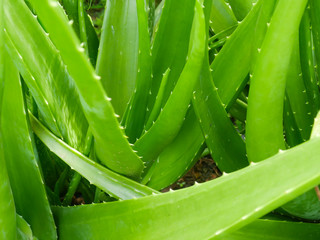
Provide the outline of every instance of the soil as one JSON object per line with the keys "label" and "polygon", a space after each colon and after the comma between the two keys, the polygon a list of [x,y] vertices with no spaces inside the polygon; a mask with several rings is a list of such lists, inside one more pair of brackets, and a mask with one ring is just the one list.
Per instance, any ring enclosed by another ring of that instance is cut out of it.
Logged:
{"label": "soil", "polygon": [[192,168],[181,178],[176,182],[170,186],[162,190],[161,192],[166,192],[170,190],[170,189],[175,190],[183,188],[189,187],[195,184],[195,182],[201,183],[209,181],[218,177],[222,175],[222,174],[217,167],[213,160],[208,156],[202,158],[195,164],[193,168]]}

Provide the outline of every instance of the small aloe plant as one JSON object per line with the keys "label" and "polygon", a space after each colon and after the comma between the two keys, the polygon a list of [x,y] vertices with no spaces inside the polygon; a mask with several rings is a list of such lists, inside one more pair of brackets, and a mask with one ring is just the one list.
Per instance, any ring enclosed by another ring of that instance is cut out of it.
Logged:
{"label": "small aloe plant", "polygon": [[[285,0],[148,0],[107,0],[100,39],[97,35],[83,0],[0,0],[0,239],[266,239],[320,239],[320,196],[318,186],[320,182],[320,117],[318,113],[320,106],[319,80],[320,42],[320,2],[315,0],[297,0],[289,3]],[[223,175],[214,180],[176,191],[160,192],[185,174],[197,161],[204,152],[209,152]],[[79,193],[85,204],[77,207],[72,200]]]}

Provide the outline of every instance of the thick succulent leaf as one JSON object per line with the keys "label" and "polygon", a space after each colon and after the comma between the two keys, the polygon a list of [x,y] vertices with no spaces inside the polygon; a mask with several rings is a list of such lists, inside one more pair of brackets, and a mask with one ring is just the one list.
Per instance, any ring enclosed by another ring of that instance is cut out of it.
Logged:
{"label": "thick succulent leaf", "polygon": [[[192,32],[190,38],[192,41],[188,55],[188,60],[170,97],[154,124],[134,145],[134,149],[137,150],[139,155],[143,157],[143,160],[146,164],[147,168],[151,166],[152,163],[163,149],[167,145],[176,137],[183,123],[192,96],[192,92],[195,84],[198,79],[202,65],[205,49],[205,21],[202,6],[199,1],[196,1],[195,10],[195,15],[192,28]],[[171,72],[169,77],[171,76],[172,72]]]}
{"label": "thick succulent leaf", "polygon": [[307,94],[307,90],[303,80],[303,76],[301,76],[301,72],[300,59],[298,38],[295,38],[294,41],[293,51],[291,55],[291,59],[289,65],[289,69],[286,82],[286,90],[287,100],[289,101],[291,110],[295,120],[297,128],[292,127],[293,131],[298,131],[301,136],[303,142],[310,138],[314,115],[312,113],[314,105],[313,102],[309,101],[310,98]]}
{"label": "thick succulent leaf", "polygon": [[320,220],[320,204],[319,199],[314,189],[312,189],[284,205],[280,208],[283,210],[287,213],[287,215],[309,220]]}
{"label": "thick succulent leaf", "polygon": [[[221,171],[230,172],[237,170],[248,165],[245,144],[243,140],[235,128],[234,125],[229,118],[220,99],[216,88],[212,80],[209,67],[209,56],[207,52],[203,61],[202,68],[199,80],[196,85],[194,94],[193,103],[194,108],[200,123],[201,128],[206,141],[206,143],[215,162]],[[207,17],[206,25],[209,26],[208,22],[209,18]]]}
{"label": "thick succulent leaf", "polygon": [[97,155],[101,162],[116,172],[138,179],[143,169],[143,164],[140,158],[134,153],[121,128],[109,99],[104,91],[99,75],[98,77],[84,52],[76,35],[68,22],[58,1],[54,0],[31,0],[32,5],[36,10],[41,21],[50,34],[49,36],[61,54],[63,60],[67,67],[71,77],[73,78],[79,92],[82,107],[95,139],[95,148]]}
{"label": "thick succulent leaf", "polygon": [[[22,216],[18,215],[16,215],[17,223],[17,235],[19,240],[32,240],[36,238],[33,235],[30,225],[24,220]],[[9,239],[8,237],[7,239]]]}
{"label": "thick succulent leaf", "polygon": [[195,0],[176,0],[174,1],[164,1],[162,12],[159,22],[155,25],[152,46],[152,68],[153,76],[151,92],[148,103],[148,109],[152,110],[160,85],[163,74],[169,67],[171,70],[164,96],[162,106],[164,106],[172,91],[186,63],[186,56],[187,58],[190,35],[194,13]]}
{"label": "thick succulent leaf", "polygon": [[[195,121],[195,115],[193,109],[190,109],[187,115],[183,125],[179,133],[173,142],[171,142],[169,146],[166,147],[154,163],[152,175],[148,185],[156,189],[161,189],[167,187],[183,175],[195,162],[198,158],[199,148],[201,151],[204,137],[202,135],[201,130],[198,123],[192,121]],[[210,11],[210,7],[208,7],[208,0],[204,4],[206,17],[209,17]],[[163,81],[160,86],[164,85]],[[159,90],[160,94],[163,91]],[[166,79],[165,76],[162,81]],[[150,119],[149,117],[148,123]]]}
{"label": "thick succulent leaf", "polygon": [[256,62],[257,56],[258,58],[259,53],[256,49],[261,48],[261,46],[265,37],[266,32],[267,32],[274,9],[277,2],[277,0],[261,0],[261,5],[256,22],[254,30],[255,32],[253,40],[252,49],[252,53],[251,68],[251,72]]}
{"label": "thick succulent leaf", "polygon": [[214,239],[221,240],[226,240],[224,239],[233,240],[288,240],[302,240],[300,239],[309,240],[314,240],[320,238],[320,224],[311,223],[295,222],[280,221],[270,220],[263,220],[259,219],[248,225],[230,234],[226,234]]}
{"label": "thick succulent leaf", "polygon": [[[315,27],[317,30],[317,26],[309,26],[311,22],[309,14],[309,8],[305,12],[300,25],[299,37],[300,49],[300,53],[301,71],[304,83],[308,97],[308,101],[307,101],[310,106],[305,107],[311,112],[309,118],[313,119],[316,115],[320,107],[320,95],[319,91],[318,82],[316,78],[315,69],[315,55],[316,51],[313,50],[319,47],[312,44],[312,28]],[[308,139],[310,132],[311,128],[306,128],[301,127],[304,139]]]}
{"label": "thick succulent leaf", "polygon": [[[309,1],[310,5],[310,13],[312,29],[312,36],[314,49],[314,53],[316,61],[316,66],[319,66],[320,60],[320,2],[316,0],[311,0]],[[320,75],[320,68],[318,67],[316,69],[316,71],[319,77]],[[319,78],[318,81],[319,83]]]}
{"label": "thick succulent leaf", "polygon": [[[102,239],[108,234],[108,239],[205,239],[218,236],[224,233],[229,233],[242,227],[301,194],[320,182],[320,175],[318,170],[320,166],[320,138],[316,138],[278,154],[266,160],[249,166],[236,172],[225,175],[215,180],[178,191],[126,201],[66,208],[56,207],[53,210],[58,227],[60,239],[67,239],[71,237],[79,239],[95,238]],[[127,210],[134,209],[134,214]],[[241,208],[234,208],[234,206],[241,206]],[[273,173],[270,179],[270,172]]]}
{"label": "thick succulent leaf", "polygon": [[[291,201],[281,207],[281,210],[284,210],[287,215],[296,217],[309,220],[320,220],[320,203],[318,195],[315,190],[314,188]],[[315,118],[312,131],[311,138],[319,138],[320,134],[318,133],[320,133],[319,128],[320,130],[320,116],[319,112],[316,118]]]}
{"label": "thick succulent leaf", "polygon": [[172,184],[186,173],[194,164],[199,158],[199,152],[204,143],[204,138],[200,126],[198,122],[195,114],[193,108],[190,108],[189,112],[187,113],[186,118],[177,136],[161,153],[157,159],[154,163],[152,175],[147,185],[155,189],[159,190],[164,188]]}
{"label": "thick succulent leaf", "polygon": [[228,2],[230,5],[235,15],[239,21],[242,21],[250,11],[252,7],[257,1],[258,0],[229,0]]}
{"label": "thick succulent leaf", "polygon": [[[3,152],[2,139],[0,142],[0,239],[16,239],[16,231],[17,233],[16,224],[16,217],[14,201],[10,185],[10,181],[8,176],[4,157]],[[1,132],[0,137],[2,137]]]}
{"label": "thick succulent leaf", "polygon": [[252,57],[251,51],[252,47],[252,40],[255,32],[253,31],[258,15],[261,3],[260,0],[254,7],[247,17],[244,19],[226,42],[220,52],[216,56],[211,65],[211,72],[214,83],[218,89],[219,95],[223,104],[226,105],[226,109],[228,110],[244,87],[247,81],[246,77],[249,73]]}
{"label": "thick succulent leaf", "polygon": [[250,89],[248,103],[246,134],[247,152],[249,161],[260,161],[276,153],[282,148],[284,148],[283,127],[283,104],[285,91],[286,75],[289,69],[289,64],[294,43],[294,39],[297,35],[299,26],[307,1],[303,0],[295,1],[294,4],[287,4],[287,1],[280,0],[277,5],[261,48],[254,68],[250,82]]}
{"label": "thick succulent leaf", "polygon": [[163,75],[157,96],[152,110],[145,125],[145,130],[149,130],[150,128],[154,123],[158,116],[161,111],[162,104],[164,92],[165,92],[165,88],[167,83],[168,77],[170,73],[170,70],[169,67]]}
{"label": "thick succulent leaf", "polygon": [[[197,120],[193,107],[191,107],[187,113],[183,124],[177,136],[160,154],[148,173],[152,176],[148,178],[148,185],[155,189],[162,189],[173,183],[187,172],[195,163],[199,158],[204,146],[204,138],[201,131],[200,126]],[[163,101],[158,98],[162,98],[162,90],[166,84],[168,75],[170,73],[168,69],[164,75],[161,84],[155,105],[152,111],[158,106],[157,102]],[[204,6],[204,12],[207,23],[210,12],[211,0],[205,0],[203,4]],[[153,112],[152,112],[148,121],[149,121],[152,116]]]}
{"label": "thick succulent leaf", "polygon": [[112,106],[114,107],[116,113],[122,116],[127,105],[134,90],[137,76],[138,66],[137,64],[139,47],[139,33],[138,26],[137,5],[135,0],[114,1],[108,0],[106,3],[106,9],[104,15],[101,38],[96,69],[99,76],[101,76],[101,81],[107,94],[111,99]]}
{"label": "thick succulent leaf", "polygon": [[[147,105],[149,94],[150,89],[152,82],[152,65],[151,67],[152,62],[150,46],[150,36],[148,26],[148,17],[144,0],[138,0],[136,2],[138,17],[138,31],[139,35],[138,54],[138,66],[136,84],[130,103],[127,107],[127,116],[125,120],[125,130],[130,142],[135,142],[141,135],[142,131],[144,127],[147,109]],[[152,12],[152,9],[148,10]]]}
{"label": "thick succulent leaf", "polygon": [[235,171],[249,164],[246,155],[246,148],[243,140],[235,128],[223,106],[213,82],[209,70],[208,59],[206,59],[203,65],[199,83],[196,85],[193,102],[194,108],[199,119],[202,130],[205,137],[206,143],[215,162],[221,171],[230,172]]}
{"label": "thick succulent leaf", "polygon": [[81,108],[79,97],[72,79],[70,77],[57,51],[44,31],[23,1],[19,0],[17,1],[6,1],[6,10],[5,14],[6,18],[6,32],[8,37],[7,46],[8,51],[15,62],[31,92],[37,104],[42,117],[45,121],[45,123],[55,134],[63,139],[72,146],[82,151],[84,147],[85,135],[88,125]]}
{"label": "thick succulent leaf", "polygon": [[[211,12],[210,19],[210,26],[216,34],[222,31],[238,24],[237,20],[228,4],[223,0],[212,0]],[[221,36],[224,37],[233,31],[229,30],[225,34]]]}
{"label": "thick succulent leaf", "polygon": [[[88,50],[88,55],[93,66],[95,66],[97,57],[99,42],[97,35],[93,26],[92,21],[89,15],[87,15],[84,9],[80,9],[79,6],[80,0],[62,0],[62,3],[65,10],[67,14],[69,19],[73,21],[73,25],[72,23],[73,28],[82,42],[85,41],[87,52]],[[80,38],[80,32],[82,32],[82,36],[86,34],[86,39]]]}
{"label": "thick succulent leaf", "polygon": [[284,100],[284,110],[283,117],[284,115],[283,121],[284,127],[284,131],[286,142],[288,146],[288,148],[295,146],[303,142],[301,135],[301,134],[297,125],[297,123],[290,104],[287,94],[286,93]]}
{"label": "thick succulent leaf", "polygon": [[139,184],[132,180],[124,177],[111,171],[86,157],[76,150],[72,148],[55,136],[42,125],[37,119],[30,115],[31,123],[33,129],[36,134],[50,150],[60,157],[63,161],[93,184],[113,197],[120,199],[128,199],[140,197],[152,194],[153,193],[157,193],[157,191],[147,187]]}
{"label": "thick succulent leaf", "polygon": [[1,128],[4,146],[4,153],[9,177],[17,213],[23,216],[30,224],[35,236],[41,239],[57,239],[56,230],[48,200],[46,194],[44,184],[39,167],[39,160],[35,147],[33,135],[30,132],[30,126],[26,114],[26,110],[24,102],[22,88],[17,70],[12,69],[14,75],[6,80],[1,113]]}
{"label": "thick succulent leaf", "polygon": [[[0,127],[0,239],[16,239],[16,228],[15,207],[9,179],[7,172],[4,156],[3,141],[2,132]],[[6,58],[9,56],[5,53],[4,44],[4,40],[3,31],[0,31],[0,106],[2,106],[3,88],[4,84],[6,78],[12,79],[14,77],[18,77],[15,69],[11,60]],[[4,1],[0,0],[0,29],[3,29],[4,21],[3,22],[4,16],[3,5]],[[1,123],[2,107],[0,109],[0,125]]]}
{"label": "thick succulent leaf", "polygon": [[[0,31],[0,64],[1,62],[0,69],[0,105],[2,101],[3,92],[5,77],[5,58],[6,60],[5,51],[5,45],[4,40],[5,42],[4,32],[2,31]],[[3,5],[4,0],[0,0],[0,28],[3,29],[4,29],[4,12]],[[0,113],[1,115],[1,110]]]}

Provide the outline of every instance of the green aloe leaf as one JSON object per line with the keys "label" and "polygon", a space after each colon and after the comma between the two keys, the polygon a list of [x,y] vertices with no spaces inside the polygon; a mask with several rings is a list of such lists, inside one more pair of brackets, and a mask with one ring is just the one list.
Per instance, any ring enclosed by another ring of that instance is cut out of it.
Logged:
{"label": "green aloe leaf", "polygon": [[236,99],[245,86],[247,81],[246,77],[249,72],[252,59],[252,42],[255,32],[253,31],[259,12],[261,1],[259,1],[253,8],[248,15],[239,25],[226,42],[220,52],[216,56],[210,67],[212,78],[219,94],[221,100],[228,110]]}
{"label": "green aloe leaf", "polygon": [[154,123],[158,116],[161,111],[161,107],[163,99],[163,97],[169,74],[170,74],[170,69],[168,68],[163,75],[159,89],[154,105],[147,122],[145,126],[145,130],[149,130],[150,128]]}
{"label": "green aloe leaf", "polygon": [[261,48],[261,46],[265,37],[266,32],[267,32],[274,9],[277,2],[277,0],[260,0],[262,1],[261,5],[256,22],[254,30],[254,37],[253,39],[254,41],[252,45],[252,57],[253,59],[251,65],[251,72],[256,62],[257,56],[258,58],[259,53],[256,49]]}
{"label": "green aloe leaf", "polygon": [[235,15],[239,21],[242,21],[250,11],[252,7],[257,1],[258,0],[229,0],[228,2],[230,5]]}
{"label": "green aloe leaf", "polygon": [[320,225],[313,223],[293,222],[270,220],[261,220],[259,219],[248,225],[230,234],[223,235],[216,238],[217,240],[221,239],[236,240],[289,240],[299,240],[303,239],[308,240],[314,240],[320,238]]}
{"label": "green aloe leaf", "polygon": [[[83,0],[62,0],[62,2],[64,9],[65,9],[69,19],[73,21],[73,25],[72,23],[73,28],[82,42],[85,42],[86,46],[85,46],[88,52],[88,55],[93,66],[95,66],[97,57],[99,42],[97,35],[93,26],[92,21],[89,15],[87,15],[84,8],[80,9],[79,5],[83,4]],[[82,36],[87,38],[80,38],[80,34],[82,31]]]}
{"label": "green aloe leaf", "polygon": [[[218,33],[233,26],[237,25],[237,20],[228,4],[223,0],[212,0],[211,12],[210,17],[210,26],[216,34],[217,33]],[[232,32],[232,29],[224,33],[222,37],[229,35],[227,34]]]}
{"label": "green aloe leaf", "polygon": [[[141,135],[144,128],[145,120],[146,116],[149,93],[152,82],[152,60],[150,42],[150,35],[148,25],[148,17],[144,0],[136,1],[138,17],[138,29],[139,37],[138,52],[138,65],[135,88],[130,102],[128,105],[126,110],[127,114],[125,121],[125,130],[130,142],[134,143]],[[152,12],[152,9],[148,10]]]}
{"label": "green aloe leaf", "polygon": [[[314,49],[314,53],[316,61],[316,64],[317,68],[315,69],[318,75],[319,76],[320,76],[319,72],[320,73],[318,65],[319,65],[320,61],[320,16],[320,2],[316,0],[311,0],[309,1],[310,5],[310,14],[312,29],[312,37]],[[318,82],[319,84],[319,79]]]}
{"label": "green aloe leaf", "polygon": [[157,191],[147,187],[139,184],[132,180],[124,177],[111,171],[86,157],[76,150],[72,148],[62,141],[56,137],[49,131],[35,118],[31,114],[31,124],[33,129],[36,134],[47,147],[58,156],[73,169],[87,179],[90,183],[95,185],[113,197],[120,199],[127,199],[136,198],[152,194],[153,193],[157,193]]}
{"label": "green aloe leaf", "polygon": [[193,103],[195,109],[208,147],[213,158],[221,171],[230,172],[235,171],[249,164],[246,155],[246,148],[243,140],[235,128],[222,104],[211,77],[208,64],[204,63],[203,66],[200,81],[195,88]]}
{"label": "green aloe leaf", "polygon": [[8,51],[22,75],[34,98],[42,118],[51,131],[72,146],[83,152],[85,141],[85,134],[88,128],[88,124],[82,111],[78,93],[75,86],[64,65],[59,54],[44,31],[41,27],[24,2],[19,0],[15,2],[9,1],[6,4],[6,10],[5,14],[6,18],[6,35],[8,39],[6,43]]}
{"label": "green aloe leaf", "polygon": [[286,142],[289,148],[290,148],[299,144],[303,142],[301,135],[301,134],[297,125],[297,123],[290,104],[287,94],[285,95],[284,104],[284,120],[283,118],[284,129],[286,140]]}
{"label": "green aloe leaf", "polygon": [[26,114],[26,109],[24,101],[23,94],[18,71],[13,67],[11,67],[11,77],[6,79],[1,112],[1,128],[4,146],[4,154],[9,177],[16,207],[17,213],[24,217],[30,224],[35,236],[41,239],[57,239],[56,229],[46,193],[44,184],[39,166],[39,161],[33,137]]}
{"label": "green aloe leaf", "polygon": [[[301,21],[299,34],[301,71],[303,79],[304,84],[306,89],[306,93],[308,96],[308,100],[306,103],[311,106],[306,106],[310,112],[309,121],[315,117],[317,113],[320,108],[320,95],[318,86],[318,82],[316,78],[315,62],[317,57],[316,52],[314,49],[319,47],[312,44],[312,28],[317,29],[317,26],[310,26],[311,22],[310,17],[310,13],[309,9],[306,9]],[[303,138],[306,139],[310,136],[311,128],[300,127],[302,130]]]}
{"label": "green aloe leaf", "polygon": [[[306,87],[304,83],[303,77],[301,73],[300,59],[298,38],[295,38],[294,42],[293,51],[291,55],[291,58],[286,83],[286,91],[287,99],[284,101],[289,101],[290,107],[291,111],[293,115],[293,118],[296,123],[296,127],[293,126],[287,131],[288,135],[294,131],[298,133],[293,133],[301,136],[301,140],[304,141],[309,140],[313,123],[313,109],[314,105],[310,99],[307,93]],[[295,145],[289,144],[291,146]]]}
{"label": "green aloe leaf", "polygon": [[[205,137],[206,143],[215,162],[221,171],[230,172],[235,171],[249,164],[246,155],[245,143],[235,128],[228,115],[220,99],[216,88],[211,77],[209,66],[209,57],[208,53],[204,57],[200,78],[195,87],[193,102],[193,105],[201,126],[204,137]],[[207,27],[208,23],[208,13],[207,16]]]}
{"label": "green aloe leaf", "polygon": [[32,0],[31,3],[35,9],[41,21],[47,30],[51,39],[59,51],[64,62],[78,90],[82,107],[95,139],[95,148],[97,155],[101,162],[113,170],[121,174],[137,179],[139,178],[143,168],[143,164],[141,160],[133,151],[123,132],[110,101],[103,88],[99,77],[95,72],[78,40],[76,35],[71,27],[68,23],[67,19],[58,1],[52,0]]}
{"label": "green aloe leaf", "polygon": [[192,32],[190,38],[193,42],[190,45],[187,62],[172,93],[158,118],[149,130],[134,144],[134,148],[143,159],[146,164],[147,168],[150,167],[153,162],[158,155],[164,148],[167,145],[176,137],[183,123],[192,96],[192,92],[195,84],[198,79],[202,65],[205,49],[205,20],[201,4],[196,0],[195,11],[195,15],[192,28]]}
{"label": "green aloe leaf", "polygon": [[[10,182],[7,171],[5,161],[3,154],[3,150],[2,141],[0,143],[0,239],[16,239],[16,234],[17,230],[16,227],[16,218],[14,201],[10,185]],[[2,137],[2,134],[0,134],[0,137]]]}
{"label": "green aloe leaf", "polygon": [[152,175],[149,180],[147,185],[155,189],[159,190],[164,188],[172,184],[186,173],[195,163],[199,158],[199,152],[201,152],[204,142],[204,138],[199,124],[195,114],[193,108],[191,107],[188,112],[185,120],[178,134],[174,140],[163,150],[154,163]]}
{"label": "green aloe leaf", "polygon": [[293,5],[282,0],[278,2],[263,43],[261,47],[259,55],[255,64],[250,82],[250,90],[249,94],[246,131],[247,151],[249,161],[260,161],[278,152],[279,150],[284,148],[283,127],[283,105],[286,81],[286,75],[289,69],[289,65],[294,43],[294,39],[297,35],[301,18],[304,12],[307,1],[303,0],[295,1]]}
{"label": "green aloe leaf", "polygon": [[[289,216],[293,215],[294,217],[298,217],[303,219],[312,220],[320,220],[320,203],[318,195],[315,190],[314,188],[291,201],[281,207],[281,210],[284,210]],[[320,120],[320,115],[319,112],[316,118],[315,118],[311,135],[311,139],[318,138],[319,138]]]}
{"label": "green aloe leaf", "polygon": [[[162,108],[164,106],[176,84],[183,69],[186,63],[186,59],[188,52],[189,41],[194,13],[195,0],[176,0],[174,1],[163,1],[164,3],[159,5],[162,9],[161,16],[158,23],[155,25],[154,30],[153,39],[151,47],[152,57],[152,70],[153,76],[151,92],[148,102],[148,109],[151,111],[158,93],[162,78],[164,72],[170,67],[171,71],[163,98]],[[147,113],[147,117],[151,113]]]}
{"label": "green aloe leaf", "polygon": [[99,76],[101,76],[101,81],[106,92],[109,97],[116,113],[122,117],[126,107],[134,90],[137,76],[138,66],[137,64],[139,48],[139,33],[138,26],[137,5],[135,0],[115,1],[108,0],[106,3],[106,9],[104,15],[101,38],[96,69]]}
{"label": "green aloe leaf", "polygon": [[[4,157],[3,138],[1,128],[0,129],[0,239],[16,239],[16,218],[14,201],[9,179],[8,175],[5,161]],[[4,47],[4,40],[3,31],[0,31],[0,105],[2,107],[3,91],[3,87],[5,82],[7,78],[10,79],[13,77],[17,77],[17,74],[13,65],[12,61],[8,59],[8,54],[6,54]],[[0,29],[3,29],[4,25],[4,12],[3,5],[4,1],[0,0]],[[1,124],[2,108],[0,106],[0,124]]]}
{"label": "green aloe leaf", "polygon": [[[18,215],[16,215],[17,223],[17,231],[18,239],[21,240],[32,240],[36,239],[33,235],[30,225],[24,220],[22,216]],[[8,237],[7,239],[9,239]]]}
{"label": "green aloe leaf", "polygon": [[[67,239],[71,237],[80,239],[93,238],[104,238],[107,231],[109,239],[204,239],[213,238],[221,234],[231,232],[240,228],[296,197],[320,182],[320,175],[318,170],[320,166],[319,156],[320,152],[320,139],[316,138],[278,154],[264,161],[257,163],[233,173],[227,174],[215,180],[178,191],[126,201],[66,208],[60,207],[53,208],[58,227],[60,239]],[[129,211],[126,209],[134,209],[134,215]],[[234,208],[234,206],[241,206],[241,208]],[[269,177],[272,171],[272,178]]]}

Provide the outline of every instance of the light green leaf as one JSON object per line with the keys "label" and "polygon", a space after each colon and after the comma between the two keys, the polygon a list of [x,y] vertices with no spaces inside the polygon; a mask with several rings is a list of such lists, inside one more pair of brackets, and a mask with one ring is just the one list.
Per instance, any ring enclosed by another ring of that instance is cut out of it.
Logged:
{"label": "light green leaf", "polygon": [[161,82],[163,74],[169,67],[171,71],[163,98],[162,108],[164,106],[176,84],[183,69],[186,63],[186,58],[188,53],[188,49],[192,24],[194,13],[195,0],[176,0],[174,1],[165,1],[158,6],[162,8],[161,16],[159,22],[155,25],[152,44],[151,46],[152,50],[152,70],[153,76],[151,92],[149,99],[148,107],[150,111],[153,107]]}
{"label": "light green leaf", "polygon": [[185,120],[178,134],[174,140],[164,149],[153,164],[152,168],[154,168],[152,175],[147,185],[155,189],[159,190],[164,188],[172,184],[186,173],[195,163],[199,158],[199,150],[201,151],[202,147],[204,143],[204,138],[199,124],[197,120],[196,116],[192,107],[191,107],[188,112]]}
{"label": "light green leaf", "polygon": [[259,1],[248,15],[239,25],[226,42],[219,53],[216,56],[210,67],[212,78],[216,87],[222,102],[228,110],[236,99],[245,86],[247,81],[246,77],[248,74],[251,66],[252,56],[252,46],[253,42],[252,40],[255,32],[253,31],[259,12],[261,1]]}
{"label": "light green leaf", "polygon": [[[228,5],[224,0],[212,0],[211,12],[210,17],[210,26],[216,34],[235,25],[237,25],[238,22],[231,9]],[[225,37],[226,36],[233,31],[231,29],[221,36],[221,37]]]}
{"label": "light green leaf", "polygon": [[100,161],[111,169],[121,174],[137,179],[139,178],[143,168],[143,164],[141,160],[133,151],[129,143],[125,137],[109,99],[104,90],[99,76],[95,72],[78,40],[76,35],[68,22],[58,1],[54,0],[31,0],[30,2],[35,9],[43,25],[49,33],[50,38],[60,52],[62,58],[67,67],[70,74],[78,90],[82,107],[95,139],[95,150]]}
{"label": "light green leaf", "polygon": [[33,235],[30,225],[23,219],[23,217],[17,214],[16,216],[17,222],[17,229],[18,239],[21,240],[32,240],[36,239]]}
{"label": "light green leaf", "polygon": [[137,0],[136,2],[138,17],[139,38],[138,51],[138,67],[136,79],[136,83],[130,103],[127,106],[126,112],[125,127],[125,131],[129,138],[129,141],[133,143],[140,137],[144,128],[146,118],[147,108],[149,93],[152,82],[153,75],[152,74],[152,62],[150,46],[150,36],[148,26],[148,17],[144,0]]}
{"label": "light green leaf", "polygon": [[6,79],[2,106],[1,115],[1,128],[4,146],[4,154],[9,177],[17,213],[24,217],[30,224],[35,236],[41,239],[57,239],[56,229],[48,200],[46,195],[45,188],[41,173],[39,167],[39,161],[33,137],[26,114],[26,110],[18,71],[13,66],[11,69],[11,77]]}
{"label": "light green leaf", "polygon": [[284,149],[283,126],[283,105],[285,90],[286,77],[289,67],[294,40],[297,36],[299,26],[307,1],[303,0],[295,1],[290,4],[283,0],[280,0],[277,5],[261,48],[256,50],[260,52],[254,68],[250,82],[246,130],[247,152],[249,161],[260,161],[277,153],[280,149]]}
{"label": "light green leaf", "polygon": [[86,157],[76,150],[72,148],[65,143],[61,140],[56,137],[49,131],[35,118],[30,113],[31,124],[33,129],[36,134],[47,147],[58,156],[73,169],[87,179],[90,183],[95,185],[113,197],[120,199],[128,199],[140,197],[152,194],[153,193],[157,193],[157,191],[142,185],[130,179],[124,177],[111,171]]}
{"label": "light green leaf", "polygon": [[[190,38],[193,42],[190,45],[187,62],[172,93],[158,118],[149,130],[134,144],[134,148],[142,158],[148,169],[155,160],[158,155],[164,148],[167,145],[176,137],[183,123],[192,96],[192,92],[200,73],[202,65],[205,49],[205,20],[201,4],[196,0],[195,11],[195,15],[192,28],[192,32]],[[170,78],[172,71],[169,76]]]}
{"label": "light green leaf", "polygon": [[226,240],[224,239],[233,240],[288,240],[314,240],[320,238],[320,224],[316,223],[290,222],[285,221],[265,220],[261,220],[259,219],[248,225],[230,234],[223,235],[215,239],[220,240]]}
{"label": "light green leaf", "polygon": [[[237,230],[301,194],[320,182],[320,175],[319,171],[320,165],[320,139],[317,138],[285,151],[263,161],[249,166],[236,172],[225,175],[215,180],[177,191],[125,201],[67,208],[57,207],[53,209],[57,222],[60,239],[67,239],[71,237],[79,239],[86,239],[90,238],[101,239],[105,238],[107,233],[107,239],[206,239]],[[127,210],[134,209],[134,214]]]}
{"label": "light green leaf", "polygon": [[6,18],[6,23],[7,49],[24,79],[38,106],[39,113],[45,124],[54,134],[63,139],[72,146],[83,151],[88,124],[82,111],[78,94],[74,83],[67,71],[58,52],[44,31],[23,1],[19,0],[15,1],[7,1],[5,14]]}
{"label": "light green leaf", "polygon": [[258,0],[229,0],[228,2],[230,5],[234,13],[238,20],[238,21],[242,21],[250,11],[252,7],[257,1]]}
{"label": "light green leaf", "polygon": [[126,107],[134,90],[137,76],[138,66],[139,38],[138,21],[136,0],[128,0],[116,1],[108,0],[106,3],[106,9],[104,15],[101,38],[98,55],[96,70],[98,75],[101,76],[101,82],[107,94],[111,99],[112,106],[113,106],[116,113],[122,117]]}
{"label": "light green leaf", "polygon": [[[200,78],[195,87],[193,102],[196,114],[199,120],[202,131],[206,141],[206,143],[215,162],[221,171],[230,172],[237,170],[248,165],[248,161],[246,155],[245,143],[235,128],[228,115],[220,99],[216,88],[212,80],[209,68],[209,57],[207,52],[203,61]],[[209,25],[207,20],[207,26]]]}

